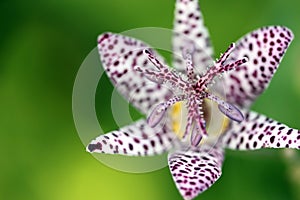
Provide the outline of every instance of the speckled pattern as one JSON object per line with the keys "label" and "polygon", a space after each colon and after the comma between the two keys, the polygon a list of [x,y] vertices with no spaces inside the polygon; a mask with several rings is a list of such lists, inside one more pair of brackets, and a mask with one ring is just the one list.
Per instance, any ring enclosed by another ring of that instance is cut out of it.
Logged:
{"label": "speckled pattern", "polygon": [[202,192],[210,187],[221,175],[221,170],[224,157],[223,154],[223,149],[218,145],[202,145],[200,149],[191,150],[183,151],[177,151],[170,154],[168,159],[169,163],[169,167],[173,177],[175,183],[182,196],[186,199],[192,199]]}
{"label": "speckled pattern", "polygon": [[113,131],[104,135],[101,135],[91,142],[87,147],[87,151],[90,152],[110,154],[116,154],[134,156],[150,156],[160,154],[168,150],[176,145],[177,139],[176,137],[166,126],[162,127],[150,128],[144,119],[138,121],[131,125],[124,127],[119,130]]}
{"label": "speckled pattern", "polygon": [[261,28],[250,33],[241,38],[236,44],[236,47],[230,55],[227,62],[231,62],[241,58],[239,57],[248,57],[249,61],[235,70],[224,75],[224,79],[226,92],[226,97],[229,102],[245,107],[249,107],[254,100],[267,88],[271,79],[276,71],[281,60],[286,50],[293,39],[293,35],[291,31],[285,27],[277,26],[270,26]]}
{"label": "speckled pattern", "polygon": [[208,29],[204,25],[203,17],[200,11],[200,8],[197,0],[176,0],[175,11],[174,27],[173,46],[173,51],[174,55],[173,64],[174,68],[181,72],[185,72],[185,64],[184,60],[182,56],[182,49],[187,48],[194,51],[193,56],[193,62],[196,69],[195,71],[197,74],[203,72],[210,66],[213,64],[213,49],[210,41]]}
{"label": "speckled pattern", "polygon": [[[150,69],[154,68],[152,64],[148,61],[147,56],[143,54],[143,50],[150,47],[144,43],[138,40],[128,37],[116,34],[108,33],[104,33],[98,37],[98,48],[102,64],[108,76],[114,85],[123,96],[138,109],[143,113],[148,114],[149,109],[155,104],[165,100],[171,96],[170,92],[167,88],[160,85],[149,80],[142,74],[133,69],[134,65],[143,66]],[[157,55],[162,60],[164,59],[153,51],[152,53]]]}
{"label": "speckled pattern", "polygon": [[300,149],[300,131],[289,127],[283,124],[265,116],[257,113],[253,111],[248,111],[244,111],[245,116],[245,120],[240,123],[231,123],[229,129],[221,138],[224,147],[232,149],[241,150],[253,150],[263,148],[291,148]]}

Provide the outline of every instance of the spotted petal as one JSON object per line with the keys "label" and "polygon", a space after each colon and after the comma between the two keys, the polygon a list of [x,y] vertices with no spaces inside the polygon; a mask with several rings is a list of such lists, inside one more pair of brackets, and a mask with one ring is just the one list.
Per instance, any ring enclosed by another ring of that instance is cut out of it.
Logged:
{"label": "spotted petal", "polygon": [[254,100],[268,87],[270,81],[277,69],[285,52],[294,37],[292,33],[287,27],[273,26],[266,27],[253,31],[242,38],[237,42],[235,50],[231,54],[227,61],[230,62],[240,59],[244,57],[248,57],[249,61],[235,70],[225,75],[224,76],[227,101],[237,104],[243,107],[249,107]]}
{"label": "spotted petal", "polygon": [[263,148],[289,148],[300,149],[300,131],[289,127],[265,116],[252,111],[248,112],[244,111],[245,116],[245,120],[240,123],[231,123],[228,131],[222,136],[221,140],[225,147],[232,149],[247,150],[251,150]]}
{"label": "spotted petal", "polygon": [[110,154],[119,154],[133,156],[148,156],[160,154],[168,150],[173,147],[176,143],[176,136],[170,132],[166,126],[162,128],[163,127],[152,128],[148,126],[145,120],[139,120],[133,124],[122,128],[119,130],[108,133],[104,135],[101,135],[91,142],[87,147],[87,152],[92,152]]}
{"label": "spotted petal", "polygon": [[197,0],[177,0],[176,3],[174,25],[173,47],[174,59],[173,66],[179,71],[185,71],[185,65],[184,61],[182,57],[183,49],[187,48],[191,51],[193,51],[193,62],[197,69],[197,72],[203,72],[212,62],[213,53],[213,49],[210,42],[208,29],[204,25],[203,17],[200,11],[200,8]]}
{"label": "spotted petal", "polygon": [[[133,67],[137,65],[152,69],[153,65],[148,62],[147,56],[143,54],[143,50],[150,48],[146,44],[138,40],[128,37],[111,33],[104,33],[98,37],[98,48],[103,66],[109,78],[121,94],[140,111],[146,114],[151,107],[153,105],[166,99],[170,96],[170,92],[168,89],[148,80],[143,74],[134,70]],[[153,52],[160,60],[164,60],[154,52]]]}
{"label": "spotted petal", "polygon": [[186,151],[177,151],[169,155],[169,167],[173,177],[175,183],[180,193],[184,199],[192,199],[202,192],[209,188],[221,175],[221,170],[224,157],[223,154],[223,149],[219,146],[202,145],[201,148],[195,151],[190,150]]}

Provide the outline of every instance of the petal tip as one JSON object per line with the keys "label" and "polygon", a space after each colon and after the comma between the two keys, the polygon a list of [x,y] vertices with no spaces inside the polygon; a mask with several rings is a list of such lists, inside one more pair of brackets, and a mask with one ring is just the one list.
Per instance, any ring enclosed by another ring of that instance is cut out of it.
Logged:
{"label": "petal tip", "polygon": [[289,27],[282,26],[283,30],[287,33],[291,40],[295,39],[294,38],[294,35],[291,29],[287,28]]}
{"label": "petal tip", "polygon": [[108,39],[111,35],[111,33],[109,32],[105,32],[107,33],[104,33],[98,36],[97,40],[98,44],[101,44],[104,40]]}
{"label": "petal tip", "polygon": [[86,150],[87,152],[92,153],[97,150],[101,150],[102,148],[102,147],[101,143],[97,143],[93,144],[95,143],[91,143],[87,145]]}

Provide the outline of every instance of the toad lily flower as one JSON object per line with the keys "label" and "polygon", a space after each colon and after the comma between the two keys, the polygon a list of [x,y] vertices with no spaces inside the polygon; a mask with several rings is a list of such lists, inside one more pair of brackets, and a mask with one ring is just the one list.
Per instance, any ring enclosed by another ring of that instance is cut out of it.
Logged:
{"label": "toad lily flower", "polygon": [[[158,54],[143,42],[129,37],[111,33],[106,33],[99,36],[98,41],[98,47],[102,63],[109,78],[122,95],[141,112],[148,115],[147,119],[142,119],[132,124],[115,131],[99,136],[87,146],[87,151],[91,152],[132,156],[152,156],[169,151],[168,164],[175,183],[180,193],[184,199],[192,199],[207,189],[220,177],[225,148],[240,150],[253,150],[263,148],[300,148],[300,132],[265,116],[249,110],[251,104],[267,87],[293,37],[292,33],[289,29],[279,26],[265,27],[254,31],[244,36],[236,44],[231,44],[224,54],[212,65],[213,50],[210,44],[208,31],[204,25],[203,20],[197,0],[177,0],[176,4],[173,43],[174,59],[173,65],[174,69],[169,68]],[[213,125],[209,123],[210,110],[207,101],[212,101],[219,109],[220,121],[225,121],[220,138],[207,130],[206,124]],[[213,83],[214,77],[223,73],[223,85],[215,84],[217,93],[213,94],[209,86]],[[224,99],[220,95],[221,87],[226,90]],[[183,120],[178,120],[179,113],[184,116]],[[199,71],[204,73],[195,73]]]}

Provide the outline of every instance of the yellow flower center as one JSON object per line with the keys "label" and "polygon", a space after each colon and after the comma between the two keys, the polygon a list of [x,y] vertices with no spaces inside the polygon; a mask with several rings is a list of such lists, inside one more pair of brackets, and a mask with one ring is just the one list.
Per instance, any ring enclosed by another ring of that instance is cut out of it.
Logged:
{"label": "yellow flower center", "polygon": [[[207,130],[209,134],[209,138],[204,138],[201,143],[202,143],[210,139],[213,139],[217,137],[226,131],[229,125],[230,120],[224,115],[219,111],[218,106],[216,103],[211,101],[207,99],[205,99],[204,104],[204,117],[206,121],[207,125]],[[178,138],[182,139],[184,135],[185,129],[187,122],[187,115],[188,111],[186,107],[185,106],[185,102],[176,102],[170,109],[169,115],[170,115],[172,131],[176,134]]]}

